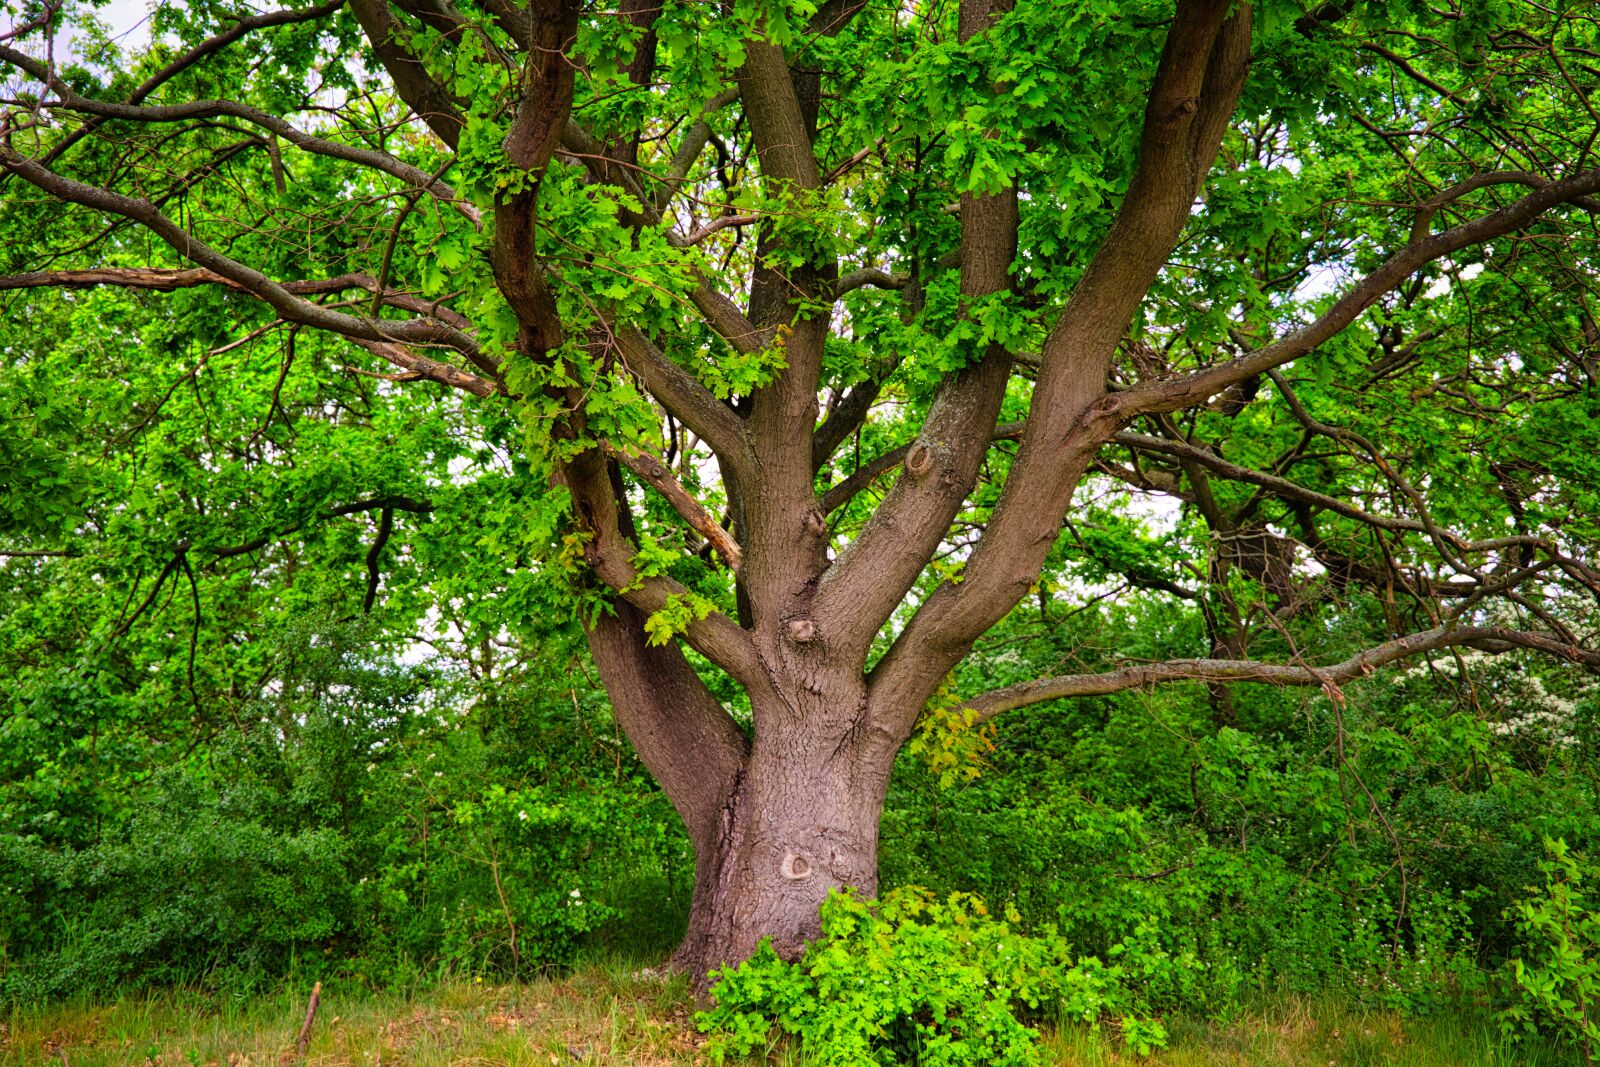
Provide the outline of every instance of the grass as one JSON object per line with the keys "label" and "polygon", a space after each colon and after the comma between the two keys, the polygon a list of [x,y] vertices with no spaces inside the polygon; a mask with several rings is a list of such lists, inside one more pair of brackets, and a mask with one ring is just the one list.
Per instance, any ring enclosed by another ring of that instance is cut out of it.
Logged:
{"label": "grass", "polygon": [[[676,1067],[704,1062],[693,1023],[693,1002],[680,980],[640,977],[629,963],[592,964],[570,977],[511,986],[459,981],[423,991],[324,995],[304,1067],[563,1067]],[[1537,1045],[1505,1046],[1489,1019],[1454,1016],[1404,1021],[1396,1015],[1342,1004],[1283,996],[1224,1022],[1169,1018],[1172,1048],[1144,1060],[1128,1054],[1108,1029],[1069,1028],[1045,1035],[1045,1062],[1062,1067],[1509,1067],[1576,1067],[1579,1058]],[[305,992],[287,990],[265,999],[185,991],[122,998],[117,1003],[14,1010],[0,1025],[0,1067],[184,1067],[296,1067],[295,1041],[305,1012]],[[766,1067],[803,1067],[804,1057],[793,1047],[782,1047],[760,1062]]]}
{"label": "grass", "polygon": [[[510,986],[458,981],[419,992],[323,994],[304,1064],[308,1067],[349,1067],[380,1064],[413,1067],[573,1064],[666,1067],[697,1062],[692,999],[681,981],[635,977],[628,966],[592,966],[568,978]],[[298,1063],[294,1045],[306,1010],[306,990],[260,999],[182,991],[123,998],[114,1004],[64,1006],[41,1011],[14,1010],[0,1033],[0,1067],[109,1067],[115,1065],[274,1067]]]}
{"label": "grass", "polygon": [[1167,1020],[1172,1047],[1145,1060],[1123,1053],[1114,1037],[1103,1030],[1063,1030],[1046,1036],[1047,1061],[1065,1067],[1122,1067],[1136,1063],[1148,1067],[1581,1067],[1582,1057],[1539,1043],[1511,1044],[1502,1039],[1492,1017],[1454,1014],[1424,1019],[1404,1019],[1392,1012],[1368,1009],[1347,1002],[1288,996],[1272,999],[1225,1022],[1180,1018]]}

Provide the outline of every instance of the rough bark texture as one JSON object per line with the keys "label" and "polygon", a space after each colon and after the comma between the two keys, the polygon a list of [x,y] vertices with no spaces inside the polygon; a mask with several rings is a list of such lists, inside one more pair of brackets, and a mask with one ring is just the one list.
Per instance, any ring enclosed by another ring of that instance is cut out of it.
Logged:
{"label": "rough bark texture", "polygon": [[878,824],[889,768],[862,753],[859,747],[797,724],[795,729],[761,732],[749,760],[727,797],[711,834],[697,840],[697,882],[688,935],[673,960],[698,977],[714,967],[746,958],[765,936],[782,955],[795,957],[818,932],[818,909],[830,890],[851,885],[868,894],[876,892]]}
{"label": "rough bark texture", "polygon": [[684,820],[696,852],[696,878],[687,932],[671,963],[702,981],[709,970],[747,957],[763,937],[770,937],[781,954],[795,956],[818,931],[818,909],[830,890],[850,886],[870,895],[877,888],[878,821],[898,740],[864,730],[865,694],[859,673],[827,668],[811,641],[785,637],[778,654],[790,660],[790,669],[774,674],[797,681],[756,700],[753,745],[717,703],[674,646],[651,646],[644,641],[643,613],[624,601],[613,615],[598,619],[589,631],[590,645],[623,729]]}

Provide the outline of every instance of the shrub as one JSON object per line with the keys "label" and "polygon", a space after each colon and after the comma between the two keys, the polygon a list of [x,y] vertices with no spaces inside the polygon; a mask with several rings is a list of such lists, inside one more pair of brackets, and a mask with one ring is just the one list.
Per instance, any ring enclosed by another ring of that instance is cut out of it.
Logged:
{"label": "shrub", "polygon": [[[822,911],[822,935],[796,964],[785,962],[765,943],[747,963],[719,972],[715,1007],[699,1016],[701,1030],[714,1034],[707,1051],[719,1063],[730,1054],[744,1055],[768,1045],[777,1029],[802,1040],[809,1061],[827,1067],[914,1065],[921,1067],[1024,1067],[1038,1063],[1037,1034],[1026,1023],[1047,1016],[1091,1022],[1130,1003],[1119,970],[1091,957],[1076,960],[1052,927],[1032,937],[1015,931],[1015,911],[1001,921],[991,917],[980,899],[956,892],[942,903],[925,890],[911,886],[868,903],[847,892],[831,894]],[[1165,1035],[1156,1022],[1124,1027],[1143,1052],[1164,1043]]]}
{"label": "shrub", "polygon": [[287,831],[266,825],[255,812],[234,810],[204,783],[175,771],[156,776],[143,803],[122,831],[87,849],[54,851],[22,837],[0,835],[0,893],[10,898],[10,922],[0,923],[0,945],[10,938],[36,955],[28,963],[0,976],[0,995],[32,1000],[78,992],[107,993],[130,978],[142,984],[191,981],[206,973],[227,972],[241,978],[281,970],[296,951],[324,943],[344,928],[350,898],[344,871],[351,849],[346,837],[329,827]]}
{"label": "shrub", "polygon": [[1588,1062],[1600,1062],[1600,911],[1585,894],[1584,880],[1595,873],[1592,868],[1586,870],[1561,839],[1545,839],[1546,859],[1539,864],[1546,881],[1542,887],[1530,887],[1530,896],[1512,907],[1517,929],[1527,942],[1525,954],[1510,961],[1509,968],[1519,997],[1505,1012],[1502,1021],[1508,1032],[1532,1032],[1541,1022],[1582,1047]]}

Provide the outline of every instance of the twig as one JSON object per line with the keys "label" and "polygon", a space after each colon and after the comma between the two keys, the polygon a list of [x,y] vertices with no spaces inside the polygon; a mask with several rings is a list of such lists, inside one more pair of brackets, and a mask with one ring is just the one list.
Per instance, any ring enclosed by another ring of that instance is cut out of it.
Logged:
{"label": "twig", "polygon": [[603,452],[662,493],[677,513],[708,541],[730,568],[737,571],[742,563],[742,550],[732,535],[718,524],[716,520],[653,455],[626,451],[607,444],[602,444]]}
{"label": "twig", "polygon": [[316,982],[310,995],[307,1011],[296,1042],[296,1051],[299,1059],[304,1060],[307,1053],[314,1021],[320,1000],[321,982]]}
{"label": "twig", "polygon": [[1182,870],[1191,868],[1195,865],[1191,862],[1174,865],[1158,871],[1142,874],[1119,872],[1113,872],[1113,877],[1132,880],[1147,881],[1158,880]]}

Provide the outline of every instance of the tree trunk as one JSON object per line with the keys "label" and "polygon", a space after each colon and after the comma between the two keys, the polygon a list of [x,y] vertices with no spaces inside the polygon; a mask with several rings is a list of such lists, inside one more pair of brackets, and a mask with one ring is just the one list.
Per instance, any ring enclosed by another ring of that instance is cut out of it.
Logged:
{"label": "tree trunk", "polygon": [[863,727],[867,704],[860,672],[798,662],[794,647],[774,650],[768,662],[785,664],[772,689],[753,699],[757,738],[751,746],[701,683],[676,646],[650,646],[644,638],[643,614],[620,600],[613,615],[600,617],[589,631],[589,642],[619,723],[682,817],[696,852],[696,877],[687,932],[670,963],[689,974],[703,993],[708,970],[747,958],[766,936],[784,957],[795,958],[820,931],[818,909],[831,889],[850,886],[869,896],[876,893],[878,826],[897,740]]}
{"label": "tree trunk", "polygon": [[694,837],[697,860],[696,883],[687,933],[671,962],[701,982],[708,970],[747,958],[766,937],[782,957],[795,958],[820,931],[818,911],[830,890],[850,886],[869,896],[876,893],[878,828],[888,777],[888,766],[848,736],[801,721],[772,741],[760,740],[724,802],[712,832]]}

